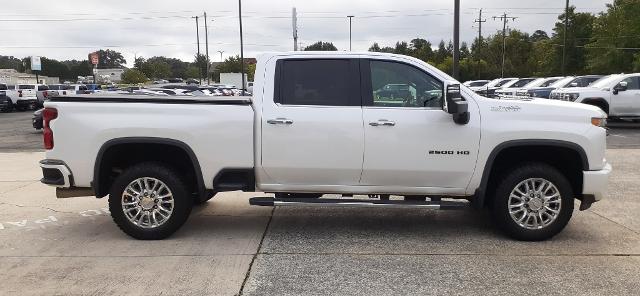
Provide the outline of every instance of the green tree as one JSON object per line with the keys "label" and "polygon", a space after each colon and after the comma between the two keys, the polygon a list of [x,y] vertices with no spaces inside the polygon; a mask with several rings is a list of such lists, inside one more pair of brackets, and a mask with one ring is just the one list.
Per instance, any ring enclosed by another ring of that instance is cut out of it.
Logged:
{"label": "green tree", "polygon": [[[565,63],[565,73],[579,75],[584,74],[588,74],[586,50],[583,46],[588,43],[592,36],[593,26],[596,17],[590,13],[579,13],[575,12],[575,6],[570,6],[568,12],[568,20],[566,44]],[[562,66],[563,52],[562,47],[564,40],[564,26],[565,14],[558,15],[558,21],[553,29],[554,32],[551,39],[556,46],[553,57],[553,73],[561,74],[562,70]]]}
{"label": "green tree", "polygon": [[148,80],[144,73],[136,69],[128,69],[123,72],[122,77],[122,82],[128,84],[134,84],[143,83],[147,81]]}
{"label": "green tree", "polygon": [[639,61],[640,53],[636,50],[629,50],[623,48],[640,48],[640,12],[640,0],[616,0],[611,4],[607,4],[607,11],[598,16],[593,25],[593,34],[590,39],[591,41],[586,47],[587,52],[586,57],[589,70],[596,73],[608,73],[636,71],[640,70]]}
{"label": "green tree", "polygon": [[189,65],[185,72],[185,78],[192,78],[197,79],[201,77],[200,74],[198,67],[197,67],[193,65]]}
{"label": "green tree", "polygon": [[102,69],[107,68],[124,68],[126,63],[125,59],[121,53],[113,50],[108,49],[104,50],[101,49],[97,51],[99,60],[97,66]]}
{"label": "green tree", "polygon": [[331,42],[327,42],[319,41],[317,42],[304,48],[304,51],[337,51],[337,49]]}

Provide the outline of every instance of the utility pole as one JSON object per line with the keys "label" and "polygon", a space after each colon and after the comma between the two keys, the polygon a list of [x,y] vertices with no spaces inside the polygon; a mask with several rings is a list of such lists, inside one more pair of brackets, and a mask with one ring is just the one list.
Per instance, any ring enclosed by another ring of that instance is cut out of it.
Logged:
{"label": "utility pole", "polygon": [[562,75],[565,75],[565,64],[567,40],[567,32],[568,22],[569,4],[569,0],[566,0],[565,13],[564,27],[564,31],[563,35],[564,35],[563,41],[562,62]]}
{"label": "utility pole", "polygon": [[297,12],[295,7],[293,7],[292,10],[292,23],[293,33],[294,47],[294,51],[298,51],[298,37],[297,18]]}
{"label": "utility pole", "polygon": [[[482,19],[482,9],[479,10],[479,15],[478,19],[474,20],[474,23],[478,23],[478,47],[476,51],[477,52],[479,53],[482,46],[483,41],[482,40],[482,23],[486,22],[486,19]],[[477,69],[477,76],[479,80],[481,74],[480,69],[480,60],[481,62],[480,56],[476,56],[478,64]]]}
{"label": "utility pole", "polygon": [[502,62],[501,71],[501,78],[504,78],[505,54],[506,56],[506,25],[509,19],[511,19],[511,21],[516,21],[514,20],[518,17],[512,17],[508,16],[505,11],[502,16],[494,16],[493,18],[494,20],[499,19],[503,21],[503,33],[502,31],[503,39]]}
{"label": "utility pole", "polygon": [[459,38],[460,32],[459,28],[460,14],[460,0],[454,0],[454,21],[453,52],[453,64],[452,75],[455,79],[459,79],[459,61],[460,57],[459,44]]}
{"label": "utility pole", "polygon": [[244,96],[245,94],[245,84],[246,86],[245,79],[245,69],[243,51],[243,36],[242,17],[241,0],[238,0],[239,10],[239,22],[240,42],[241,66],[241,74],[242,78],[241,95]]}
{"label": "utility pole", "polygon": [[349,51],[353,50],[352,49],[352,18],[355,16],[351,15],[350,15],[346,17],[350,18],[349,19]]}
{"label": "utility pole", "polygon": [[[195,16],[191,18],[194,18],[196,22],[197,44],[197,57],[198,61],[200,57],[200,51],[199,32],[199,16]],[[199,83],[202,84],[202,74],[201,67],[198,67],[199,77]]]}
{"label": "utility pole", "polygon": [[211,84],[210,83],[210,77],[209,73],[210,67],[209,53],[208,40],[208,32],[207,19],[207,15],[205,11],[204,13],[205,33],[205,37],[206,57],[206,61],[207,65],[206,65],[207,85]]}
{"label": "utility pole", "polygon": [[220,53],[220,62],[223,62],[223,55],[224,51],[218,51],[216,52]]}

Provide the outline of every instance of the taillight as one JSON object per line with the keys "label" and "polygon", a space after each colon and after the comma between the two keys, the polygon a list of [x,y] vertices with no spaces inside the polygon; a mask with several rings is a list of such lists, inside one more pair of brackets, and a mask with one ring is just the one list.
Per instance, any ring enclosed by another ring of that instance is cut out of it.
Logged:
{"label": "taillight", "polygon": [[45,108],[42,113],[43,119],[43,136],[45,149],[49,150],[53,149],[54,145],[53,132],[50,127],[50,122],[58,117],[57,109],[51,108]]}
{"label": "taillight", "polygon": [[43,91],[43,95],[45,98],[48,97],[48,92],[47,91]]}

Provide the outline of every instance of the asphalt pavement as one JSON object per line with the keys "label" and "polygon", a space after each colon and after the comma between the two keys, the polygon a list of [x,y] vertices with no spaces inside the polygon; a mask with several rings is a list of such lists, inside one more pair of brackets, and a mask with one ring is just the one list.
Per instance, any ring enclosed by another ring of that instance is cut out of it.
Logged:
{"label": "asphalt pavement", "polygon": [[[608,149],[607,157],[614,167],[609,196],[586,211],[576,211],[567,228],[552,240],[535,243],[512,241],[494,228],[487,213],[470,210],[455,211],[339,208],[273,208],[248,206],[248,199],[256,194],[232,192],[219,195],[206,204],[196,207],[187,223],[171,238],[160,241],[137,241],[123,234],[110,219],[106,200],[87,197],[56,199],[53,189],[38,182],[41,174],[36,162],[45,156],[39,149],[41,135],[25,126],[30,113],[0,114],[0,256],[0,295],[338,295],[467,295],[471,294],[512,295],[638,295],[640,281],[640,149],[626,149],[639,141],[638,128],[613,128],[613,132],[629,138],[609,136],[609,145],[619,145],[619,149]],[[18,127],[14,132],[7,124],[14,124]],[[19,129],[28,134],[20,136]]]}

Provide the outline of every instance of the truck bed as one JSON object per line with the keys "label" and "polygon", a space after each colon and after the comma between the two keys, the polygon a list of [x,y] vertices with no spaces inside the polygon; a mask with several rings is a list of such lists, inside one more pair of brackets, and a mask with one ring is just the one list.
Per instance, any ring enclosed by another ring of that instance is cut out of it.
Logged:
{"label": "truck bed", "polygon": [[48,159],[60,159],[65,161],[74,176],[74,187],[91,187],[96,159],[102,147],[116,140],[124,141],[139,139],[161,139],[181,142],[192,150],[199,163],[206,188],[212,188],[214,176],[221,170],[227,168],[254,168],[253,126],[254,116],[250,97],[190,97],[186,98],[167,96],[129,95],[101,95],[95,94],[53,98],[44,103],[46,108],[56,108],[58,116],[50,124],[54,137],[54,148],[47,152]]}

